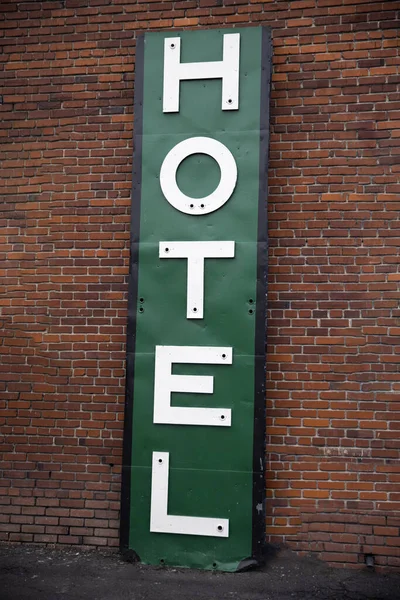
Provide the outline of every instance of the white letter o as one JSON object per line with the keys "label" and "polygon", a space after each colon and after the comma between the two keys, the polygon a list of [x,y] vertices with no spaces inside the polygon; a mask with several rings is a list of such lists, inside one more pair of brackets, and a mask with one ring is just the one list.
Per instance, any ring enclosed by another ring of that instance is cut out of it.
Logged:
{"label": "white letter o", "polygon": [[[234,157],[227,147],[215,139],[204,137],[192,137],[177,144],[166,156],[160,169],[160,183],[163,194],[169,203],[175,208],[181,212],[192,215],[201,215],[213,212],[225,204],[231,196],[235,188],[237,180],[237,167]],[[176,181],[176,172],[182,161],[189,156],[197,153],[209,155],[218,163],[221,173],[220,181],[214,192],[202,198],[193,198],[183,193],[179,188]]]}

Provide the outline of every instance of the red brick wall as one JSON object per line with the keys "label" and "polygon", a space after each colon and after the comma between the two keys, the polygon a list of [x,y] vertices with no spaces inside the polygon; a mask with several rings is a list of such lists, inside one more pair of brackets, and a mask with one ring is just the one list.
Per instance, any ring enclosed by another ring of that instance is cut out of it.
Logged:
{"label": "red brick wall", "polygon": [[269,294],[267,540],[316,554],[329,562],[363,564],[365,553],[374,553],[378,565],[399,565],[400,486],[399,443],[400,342],[399,235],[400,184],[399,1],[323,0],[276,1],[221,0],[173,1],[71,0],[24,3],[2,0],[0,10],[1,121],[0,126],[0,267],[1,283],[0,306],[1,349],[0,402],[2,462],[0,540],[117,546],[118,536],[124,390],[124,366],[132,147],[135,35],[147,29],[268,24],[273,29],[274,55],[269,182],[270,289]]}

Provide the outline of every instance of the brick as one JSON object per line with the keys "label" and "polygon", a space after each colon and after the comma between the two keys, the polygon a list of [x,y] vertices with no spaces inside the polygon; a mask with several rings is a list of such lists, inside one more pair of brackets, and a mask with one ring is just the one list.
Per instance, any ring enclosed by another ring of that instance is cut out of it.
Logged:
{"label": "brick", "polygon": [[[358,556],[370,549],[380,566],[395,569],[400,563],[395,543],[399,530],[398,458],[399,411],[394,410],[400,388],[399,255],[399,167],[400,111],[395,11],[361,0],[297,0],[290,3],[243,0],[206,0],[172,3],[161,10],[159,2],[138,3],[120,2],[53,10],[44,27],[34,27],[35,37],[26,36],[15,24],[37,22],[35,3],[24,5],[24,21],[12,2],[4,5],[0,37],[5,67],[1,109],[0,248],[0,416],[6,442],[0,485],[1,540],[111,547],[118,545],[121,455],[122,451],[132,149],[133,107],[132,103],[136,34],[148,30],[258,24],[272,27],[274,53],[272,80],[268,209],[269,214],[267,379],[268,541],[315,554],[330,563],[364,567]],[[66,18],[77,39],[59,36]]]}

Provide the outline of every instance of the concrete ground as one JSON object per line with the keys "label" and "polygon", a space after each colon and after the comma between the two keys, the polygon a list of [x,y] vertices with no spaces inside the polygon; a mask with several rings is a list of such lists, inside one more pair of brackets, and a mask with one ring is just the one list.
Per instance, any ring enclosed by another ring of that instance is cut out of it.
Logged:
{"label": "concrete ground", "polygon": [[224,600],[400,600],[400,573],[382,574],[367,570],[361,570],[332,568],[313,558],[300,558],[288,550],[283,550],[270,557],[263,569],[233,574],[153,567],[126,563],[116,554],[107,553],[99,550],[83,551],[78,548],[59,549],[37,546],[0,544],[0,600]]}

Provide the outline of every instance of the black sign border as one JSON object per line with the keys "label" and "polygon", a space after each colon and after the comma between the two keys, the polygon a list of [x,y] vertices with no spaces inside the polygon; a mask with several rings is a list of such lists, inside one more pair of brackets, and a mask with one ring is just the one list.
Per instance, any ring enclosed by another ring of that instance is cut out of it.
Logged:
{"label": "black sign border", "polygon": [[270,95],[272,64],[272,51],[271,28],[262,26],[261,63],[260,125],[259,191],[258,221],[257,272],[255,350],[255,387],[254,410],[253,451],[253,497],[252,540],[252,557],[258,565],[263,562],[265,543],[265,520],[266,516],[265,503],[266,492],[265,471],[266,441],[266,335],[267,323],[266,319],[267,297],[268,239],[267,201],[268,189],[269,132],[270,110]]}
{"label": "black sign border", "polygon": [[134,373],[136,334],[137,299],[138,291],[138,273],[139,253],[142,164],[143,114],[144,72],[144,34],[137,35],[136,44],[134,94],[134,123],[131,210],[130,228],[131,226],[128,292],[127,342],[126,361],[126,380],[124,417],[122,475],[121,490],[120,538],[120,552],[129,560],[140,561],[140,557],[129,547],[131,499],[131,474],[132,452],[134,391]]}

